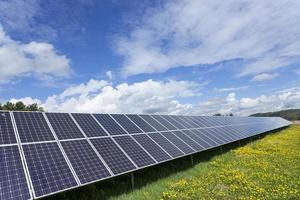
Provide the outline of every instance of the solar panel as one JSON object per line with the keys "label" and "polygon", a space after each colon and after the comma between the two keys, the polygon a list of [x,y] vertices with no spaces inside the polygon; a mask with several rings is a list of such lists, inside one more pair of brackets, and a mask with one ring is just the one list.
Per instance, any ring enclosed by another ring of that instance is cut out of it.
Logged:
{"label": "solar panel", "polygon": [[14,146],[10,146],[0,147],[0,199],[6,200],[21,199],[31,199],[30,191],[29,190],[22,163],[18,147],[17,145],[12,145]]}
{"label": "solar panel", "polygon": [[177,147],[186,154],[189,154],[194,152],[194,150],[181,140],[177,137],[171,132],[163,132],[162,135],[164,136]]}
{"label": "solar panel", "polygon": [[55,139],[43,115],[43,113],[35,112],[15,112],[13,113],[16,124],[18,131],[19,136],[22,143],[29,142],[48,141],[55,140]]}
{"label": "solar panel", "polygon": [[196,151],[200,151],[204,149],[202,146],[201,146],[191,138],[187,135],[181,131],[173,131],[173,135],[174,134],[187,144],[191,147]]}
{"label": "solar panel", "polygon": [[213,145],[211,145],[203,138],[198,136],[193,132],[190,130],[183,130],[183,132],[195,141],[205,149],[207,149],[211,147]]}
{"label": "solar panel", "polygon": [[65,113],[46,113],[48,119],[51,125],[54,130],[55,134],[57,135],[58,139],[65,139],[82,138],[84,137],[69,114]]}
{"label": "solar panel", "polygon": [[171,157],[159,146],[145,134],[140,134],[136,135],[133,135],[133,136],[138,143],[151,154],[154,159],[159,162],[165,161],[171,159]]}
{"label": "solar panel", "polygon": [[145,132],[155,132],[155,129],[153,128],[146,122],[140,117],[137,115],[129,114],[125,115],[130,118],[133,122],[139,126],[139,128],[140,128]]}
{"label": "solar panel", "polygon": [[171,117],[167,115],[162,115],[163,118],[167,120],[171,123],[178,129],[185,129],[185,127],[181,124],[175,120]]}
{"label": "solar panel", "polygon": [[158,131],[162,131],[167,130],[167,129],[153,118],[149,115],[140,115],[141,119],[142,118],[153,127]]}
{"label": "solar panel", "polygon": [[125,115],[117,114],[112,114],[111,116],[124,128],[127,132],[131,134],[138,133],[142,133],[143,131],[132,122],[131,122],[129,118],[128,119]]}
{"label": "solar panel", "polygon": [[76,186],[78,185],[63,155],[58,146],[56,142],[50,143],[43,143],[23,145],[23,148],[29,172],[31,180],[33,185],[35,197],[40,197],[59,191]]}
{"label": "solar panel", "polygon": [[87,136],[88,137],[106,136],[107,135],[103,128],[98,124],[91,114],[85,114],[77,113],[73,113],[72,115],[78,124]]}
{"label": "solar panel", "polygon": [[24,199],[39,198],[62,191],[136,170],[169,160],[205,150],[289,125],[289,122],[280,118],[244,117],[217,117],[150,115],[95,114],[67,113],[14,112],[0,112],[0,199]]}
{"label": "solar panel", "polygon": [[108,114],[94,114],[95,117],[98,121],[107,131],[110,135],[118,135],[127,134]]}
{"label": "solar panel", "polygon": [[129,160],[119,147],[115,144],[111,138],[99,138],[95,139],[91,139],[91,141],[108,166],[114,174],[119,174],[124,172],[133,170],[136,168],[133,163]]}
{"label": "solar panel", "polygon": [[154,119],[155,117],[155,119],[169,130],[176,130],[177,128],[165,119],[162,117],[158,115],[151,115]]}
{"label": "solar panel", "polygon": [[10,114],[9,112],[4,112],[0,111],[0,145],[3,144],[13,144],[17,143],[13,127],[11,119]]}
{"label": "solar panel", "polygon": [[167,152],[174,158],[184,155],[182,151],[180,150],[175,146],[159,133],[149,133],[149,136],[158,144]]}
{"label": "solar panel", "polygon": [[138,167],[142,167],[153,164],[156,162],[136,143],[130,136],[117,136],[113,138],[120,146],[129,156],[135,163]]}
{"label": "solar panel", "polygon": [[99,180],[100,180],[109,176],[110,176],[110,174],[108,170],[97,155],[96,153],[90,145],[87,140],[74,140],[72,141],[66,141],[62,142],[62,144],[63,148],[69,159],[81,183],[83,184],[94,181]]}

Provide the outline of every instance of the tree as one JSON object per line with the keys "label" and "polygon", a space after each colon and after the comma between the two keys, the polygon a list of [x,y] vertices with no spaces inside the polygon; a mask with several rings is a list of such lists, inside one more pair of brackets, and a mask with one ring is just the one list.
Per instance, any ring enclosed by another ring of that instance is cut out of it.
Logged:
{"label": "tree", "polygon": [[2,105],[1,103],[0,106],[0,110],[17,111],[44,111],[44,109],[43,108],[38,106],[36,103],[27,105],[26,105],[22,102],[20,101],[15,103],[7,102],[6,103]]}
{"label": "tree", "polygon": [[219,113],[215,113],[217,114],[214,114],[214,116],[223,116]]}

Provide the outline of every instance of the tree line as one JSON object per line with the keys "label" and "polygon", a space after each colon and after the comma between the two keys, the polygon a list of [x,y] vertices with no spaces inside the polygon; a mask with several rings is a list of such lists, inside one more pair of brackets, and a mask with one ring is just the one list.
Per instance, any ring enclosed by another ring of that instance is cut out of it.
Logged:
{"label": "tree line", "polygon": [[19,101],[15,103],[9,102],[7,102],[3,104],[0,103],[0,110],[15,111],[43,111],[45,110],[41,107],[37,105],[39,104],[34,103],[32,104],[26,105],[21,101]]}

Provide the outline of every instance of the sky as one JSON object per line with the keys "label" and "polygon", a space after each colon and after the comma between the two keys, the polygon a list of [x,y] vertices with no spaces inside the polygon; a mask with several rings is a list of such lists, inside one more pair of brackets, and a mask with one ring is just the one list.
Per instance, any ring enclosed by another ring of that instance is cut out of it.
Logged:
{"label": "sky", "polygon": [[300,1],[290,0],[230,0],[224,1],[208,0],[126,0],[122,1],[110,0],[0,0],[0,102],[10,101],[15,102],[20,100],[28,104],[37,103],[47,111],[64,112],[133,113],[182,114],[187,115],[210,115],[218,113],[246,116],[258,112],[265,112],[300,107]]}

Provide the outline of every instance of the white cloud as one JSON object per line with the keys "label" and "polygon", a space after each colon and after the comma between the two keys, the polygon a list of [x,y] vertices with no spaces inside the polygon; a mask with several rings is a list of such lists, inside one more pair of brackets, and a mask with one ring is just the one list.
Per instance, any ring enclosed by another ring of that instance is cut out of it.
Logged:
{"label": "white cloud", "polygon": [[249,86],[241,86],[239,87],[235,87],[221,88],[214,88],[214,91],[221,92],[232,92],[236,91],[245,90],[249,88]]}
{"label": "white cloud", "polygon": [[0,83],[5,83],[10,81],[17,77],[29,76],[33,76],[38,79],[46,81],[50,81],[56,78],[68,77],[71,72],[70,65],[70,60],[64,55],[59,54],[52,44],[41,42],[36,42],[24,43],[11,39],[4,31],[0,23]]}
{"label": "white cloud", "polygon": [[271,80],[279,76],[279,74],[277,73],[271,73],[273,74],[267,73],[261,73],[263,74],[259,74],[253,77],[252,80],[255,81],[264,81]]}
{"label": "white cloud", "polygon": [[248,97],[238,98],[234,92],[229,93],[225,99],[220,97],[202,101],[194,104],[179,102],[184,98],[194,98],[199,95],[202,88],[201,84],[197,84],[189,81],[165,81],[167,82],[149,80],[132,84],[125,83],[114,86],[107,82],[102,80],[95,80],[91,79],[88,83],[70,87],[66,89],[60,94],[50,96],[44,101],[27,97],[20,99],[10,99],[14,102],[21,100],[27,103],[37,103],[48,111],[69,112],[115,113],[149,113],[172,114],[197,115],[212,115],[218,113],[226,114],[233,113],[236,115],[246,116],[258,112],[266,112],[292,108],[300,108],[300,87],[296,87],[278,91],[269,96],[263,95],[253,98]]}
{"label": "white cloud", "polygon": [[233,0],[223,1],[213,0],[209,1],[203,0],[179,0],[175,1],[168,1],[159,7],[147,9],[138,24],[133,27],[129,34],[116,38],[116,50],[120,55],[124,57],[123,74],[128,76],[143,73],[150,73],[163,72],[171,68],[182,66],[192,66],[202,64],[212,64],[226,60],[239,59],[244,59],[247,64],[241,68],[237,75],[239,76],[254,75],[273,71],[279,68],[292,64],[300,54],[300,26],[298,26],[300,19],[300,1],[276,0],[269,0],[255,1],[247,0],[239,1]]}
{"label": "white cloud", "polygon": [[34,99],[30,97],[26,97],[24,98],[16,99],[14,98],[10,99],[10,102],[15,103],[19,101],[21,101],[26,105],[34,104],[35,103],[39,105],[43,104],[42,103],[42,101],[38,99],[34,98],[36,99]]}
{"label": "white cloud", "polygon": [[155,112],[164,113],[174,112],[183,106],[174,100],[179,97],[185,98],[186,97],[190,97],[198,95],[201,88],[198,84],[186,81],[168,81],[166,82],[149,80],[147,81],[136,83],[130,85],[125,83],[118,85],[114,87],[105,81],[90,80],[87,84],[82,84],[68,88],[60,94],[48,97],[46,101],[43,104],[46,110],[53,111],[76,112],[105,112],[114,113],[118,112],[141,113],[151,113]]}

